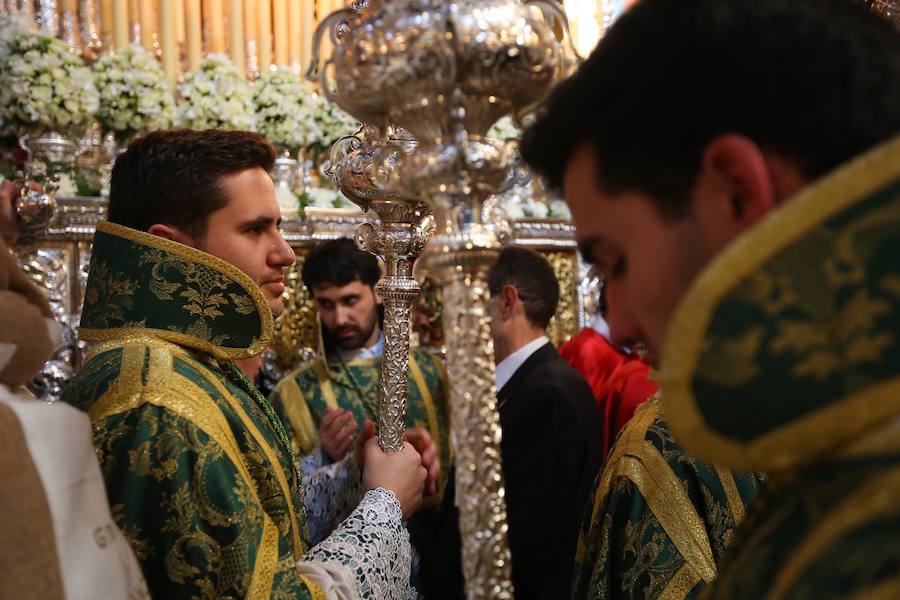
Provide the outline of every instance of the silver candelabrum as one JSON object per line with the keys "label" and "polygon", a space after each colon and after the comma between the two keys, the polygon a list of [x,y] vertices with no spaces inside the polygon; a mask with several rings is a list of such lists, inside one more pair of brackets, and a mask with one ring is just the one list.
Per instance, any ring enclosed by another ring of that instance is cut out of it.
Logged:
{"label": "silver candelabrum", "polygon": [[[395,246],[393,232],[402,230],[404,241],[427,205],[433,211],[437,227],[425,259],[442,286],[452,433],[455,454],[457,502],[460,510],[463,570],[468,598],[513,598],[500,449],[501,434],[496,402],[494,353],[486,304],[488,300],[487,273],[502,245],[505,226],[484,211],[484,200],[511,185],[515,156],[511,145],[487,136],[488,129],[501,117],[511,113],[519,118],[543,98],[553,83],[567,75],[578,61],[560,4],[545,0],[363,0],[327,16],[317,29],[313,62],[307,76],[318,81],[327,98],[369,126],[365,139],[345,142],[350,148],[336,151],[334,169],[339,187],[349,196],[375,182],[376,193],[353,201],[377,211],[383,223],[361,228],[358,240],[362,247],[412,263],[405,245]],[[405,409],[405,370],[402,389],[398,380],[382,387],[382,401],[393,411]],[[407,325],[386,332],[386,345],[406,349]],[[319,42],[326,33],[332,38],[330,56],[318,57]],[[405,363],[407,356],[398,354],[394,360]],[[404,337],[404,343],[391,341],[392,336]]]}
{"label": "silver candelabrum", "polygon": [[357,227],[355,241],[360,249],[382,257],[385,263],[385,272],[376,285],[376,291],[383,301],[385,346],[379,393],[379,438],[382,449],[398,452],[402,447],[408,396],[409,340],[411,309],[421,290],[412,274],[415,261],[420,255],[434,228],[434,220],[430,209],[423,201],[386,190],[384,185],[392,171],[400,167],[405,148],[412,148],[416,142],[402,130],[390,128],[383,134],[373,127],[367,125],[362,134],[341,139],[333,146],[331,159],[324,169],[345,196],[364,210],[370,210],[379,216],[378,223],[365,222]]}

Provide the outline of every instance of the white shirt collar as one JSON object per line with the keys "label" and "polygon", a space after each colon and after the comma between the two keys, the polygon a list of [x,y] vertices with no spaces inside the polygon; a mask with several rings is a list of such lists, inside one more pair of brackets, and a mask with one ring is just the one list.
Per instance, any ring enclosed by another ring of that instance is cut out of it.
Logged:
{"label": "white shirt collar", "polygon": [[502,360],[496,367],[495,383],[497,391],[501,390],[519,368],[533,353],[550,341],[546,336],[541,336],[523,346]]}
{"label": "white shirt collar", "polygon": [[385,343],[383,331],[379,331],[379,336],[375,344],[369,347],[363,347],[353,350],[346,351],[340,348],[337,349],[340,358],[346,362],[357,360],[376,358],[382,357],[384,352],[384,343]]}

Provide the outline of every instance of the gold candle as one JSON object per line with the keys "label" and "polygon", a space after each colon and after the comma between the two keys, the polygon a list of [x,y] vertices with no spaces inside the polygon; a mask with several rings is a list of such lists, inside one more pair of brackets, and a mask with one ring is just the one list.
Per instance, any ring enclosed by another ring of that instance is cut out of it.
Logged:
{"label": "gold candle", "polygon": [[202,53],[202,38],[201,19],[200,0],[186,0],[186,36],[188,63],[190,69],[196,68],[200,64]]}
{"label": "gold candle", "polygon": [[160,0],[159,8],[160,22],[160,38],[163,69],[169,82],[173,85],[177,82],[178,72],[177,66],[178,60],[176,32],[175,27],[174,4],[175,0]]}
{"label": "gold candle", "polygon": [[122,49],[128,46],[129,41],[128,26],[129,20],[127,0],[109,0],[113,3],[111,7],[113,24],[113,41],[115,49]]}
{"label": "gold candle", "polygon": [[279,66],[284,66],[288,64],[288,24],[287,5],[285,0],[274,0],[273,5],[274,40],[275,46],[275,63]]}
{"label": "gold candle", "polygon": [[315,4],[313,0],[303,0],[301,3],[301,19],[302,23],[301,34],[302,43],[301,44],[301,60],[302,70],[305,70],[311,60],[313,34],[316,28],[316,24],[314,12]]}
{"label": "gold candle", "polygon": [[180,44],[184,44],[186,40],[186,34],[185,11],[184,0],[175,0],[174,7],[174,24],[177,42]]}
{"label": "gold candle", "polygon": [[225,53],[225,47],[224,22],[222,0],[208,0],[206,6],[208,13],[204,15],[207,23],[209,32],[208,49],[209,53]]}
{"label": "gold candle", "polygon": [[270,4],[269,0],[260,0],[258,3],[258,61],[260,73],[263,73],[269,69],[272,63],[272,38],[271,31],[272,29]]}
{"label": "gold candle", "polygon": [[141,43],[150,53],[154,52],[154,40],[155,22],[153,8],[151,2],[144,0],[139,3],[139,19],[141,35]]}
{"label": "gold candle", "polygon": [[230,52],[232,60],[239,69],[243,71],[245,66],[245,58],[243,27],[243,4],[242,0],[231,0],[230,7]]}
{"label": "gold candle", "polygon": [[113,0],[101,0],[100,7],[100,21],[101,39],[102,47],[107,50],[112,50],[114,47],[113,22]]}
{"label": "gold candle", "polygon": [[302,52],[302,19],[301,0],[288,0],[288,45],[289,63],[295,70],[299,70],[303,63]]}

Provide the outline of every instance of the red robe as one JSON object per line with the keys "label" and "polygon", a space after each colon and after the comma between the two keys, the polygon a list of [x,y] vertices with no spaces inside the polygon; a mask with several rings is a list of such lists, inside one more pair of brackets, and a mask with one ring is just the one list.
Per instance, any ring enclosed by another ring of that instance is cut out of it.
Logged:
{"label": "red robe", "polygon": [[632,416],[637,407],[657,391],[658,385],[648,380],[649,366],[637,357],[623,353],[599,333],[587,327],[559,348],[559,354],[586,379],[592,390],[603,417],[603,456],[607,456],[617,435]]}

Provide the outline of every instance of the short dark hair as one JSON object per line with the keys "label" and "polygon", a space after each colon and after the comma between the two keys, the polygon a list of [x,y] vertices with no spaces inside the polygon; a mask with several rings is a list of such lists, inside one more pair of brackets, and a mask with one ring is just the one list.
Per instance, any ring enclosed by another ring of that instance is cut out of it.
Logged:
{"label": "short dark hair", "polygon": [[615,195],[634,190],[651,196],[664,216],[684,215],[705,147],[718,134],[735,133],[747,136],[764,149],[791,161],[806,179],[814,179],[900,131],[900,35],[893,24],[861,4],[847,0],[641,0],[618,19],[574,76],[558,85],[543,106],[536,122],[524,132],[520,150],[526,162],[546,177],[552,187],[561,188],[564,171],[574,151],[588,142],[597,154],[596,171],[601,191]]}
{"label": "short dark hair", "polygon": [[224,176],[257,167],[270,172],[274,166],[275,152],[262,136],[250,132],[209,130],[203,131],[171,130],[151,133],[134,141],[116,160],[112,171],[108,215],[109,221],[142,231],[157,223],[169,224],[194,237],[205,234],[209,215],[227,204],[228,198],[221,187],[220,179]]}
{"label": "short dark hair", "polygon": [[304,262],[302,270],[302,281],[311,293],[316,285],[328,284],[343,286],[357,280],[373,288],[381,276],[381,272],[378,260],[375,256],[367,252],[360,250],[352,240],[345,238],[341,238],[324,242],[312,249]]}
{"label": "short dark hair", "polygon": [[559,284],[552,266],[544,256],[532,249],[511,246],[503,249],[488,275],[487,284],[492,295],[499,294],[505,285],[511,285],[516,288],[522,302],[526,317],[530,323],[538,327],[546,328],[556,311],[560,295]]}

